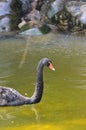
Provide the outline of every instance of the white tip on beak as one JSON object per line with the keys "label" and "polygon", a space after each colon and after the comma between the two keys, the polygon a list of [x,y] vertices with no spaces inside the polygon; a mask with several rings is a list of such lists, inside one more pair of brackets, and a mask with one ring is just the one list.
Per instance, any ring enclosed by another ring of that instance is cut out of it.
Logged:
{"label": "white tip on beak", "polygon": [[53,71],[55,71],[55,68],[52,68]]}

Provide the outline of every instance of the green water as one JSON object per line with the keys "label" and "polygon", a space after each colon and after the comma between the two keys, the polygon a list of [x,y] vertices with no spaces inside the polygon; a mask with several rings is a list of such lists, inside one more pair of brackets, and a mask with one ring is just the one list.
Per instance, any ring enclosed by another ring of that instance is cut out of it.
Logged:
{"label": "green water", "polygon": [[40,59],[44,57],[47,57],[51,59],[56,70],[57,71],[53,72],[47,68],[44,69],[44,82],[45,84],[43,96],[41,102],[35,105],[27,105],[15,107],[0,107],[0,130],[20,130],[18,129],[25,130],[61,130],[86,130],[86,38],[84,37],[80,37],[64,35],[49,34],[47,35],[28,38],[27,37],[23,38],[18,37],[6,38],[2,38],[0,41],[0,85],[3,86],[11,87],[17,90],[22,94],[30,97],[33,93],[35,85],[36,77],[36,67],[39,60]]}

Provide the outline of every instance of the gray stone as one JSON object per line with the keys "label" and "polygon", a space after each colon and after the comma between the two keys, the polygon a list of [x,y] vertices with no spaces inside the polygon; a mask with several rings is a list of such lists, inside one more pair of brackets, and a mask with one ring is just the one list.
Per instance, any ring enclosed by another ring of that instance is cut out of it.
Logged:
{"label": "gray stone", "polygon": [[11,11],[10,7],[9,2],[0,2],[0,16],[6,15],[11,13]]}
{"label": "gray stone", "polygon": [[51,18],[57,13],[63,9],[63,4],[62,0],[57,0],[53,2],[52,1],[51,5],[50,9],[49,9],[47,14],[49,18]]}
{"label": "gray stone", "polygon": [[10,31],[9,22],[10,21],[9,17],[4,17],[4,18],[0,20],[0,32],[6,31],[4,32],[9,31]]}
{"label": "gray stone", "polygon": [[20,34],[25,35],[33,36],[37,36],[42,35],[42,34],[38,28],[34,28],[30,29],[20,33]]}

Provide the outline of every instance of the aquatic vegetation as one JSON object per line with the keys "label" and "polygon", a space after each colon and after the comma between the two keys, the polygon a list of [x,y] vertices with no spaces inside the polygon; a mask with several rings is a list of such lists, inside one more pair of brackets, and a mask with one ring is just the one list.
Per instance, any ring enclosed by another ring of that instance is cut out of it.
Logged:
{"label": "aquatic vegetation", "polygon": [[22,11],[22,4],[20,0],[12,0],[11,4],[10,5],[12,12],[10,16],[10,27],[11,31],[16,30],[18,29],[18,25],[21,21]]}

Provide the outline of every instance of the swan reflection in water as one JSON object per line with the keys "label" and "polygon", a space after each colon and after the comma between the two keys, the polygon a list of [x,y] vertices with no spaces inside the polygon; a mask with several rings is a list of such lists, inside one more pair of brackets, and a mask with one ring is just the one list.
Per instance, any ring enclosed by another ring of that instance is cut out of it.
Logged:
{"label": "swan reflection in water", "polygon": [[[39,115],[37,110],[34,105],[29,106],[25,105],[24,106],[14,107],[4,107],[2,108],[1,106],[0,111],[0,121],[7,121],[5,122],[9,124],[9,122],[12,124],[14,124],[17,117],[18,118],[20,116],[19,113],[22,113],[22,115],[26,115],[26,113],[23,113],[27,110],[28,111],[28,110],[27,106],[28,107],[30,108],[33,113],[34,111],[34,116],[36,117],[32,119],[35,120],[39,125]],[[29,115],[27,111],[27,115],[29,118]],[[18,121],[18,123],[19,123],[19,122]]]}

